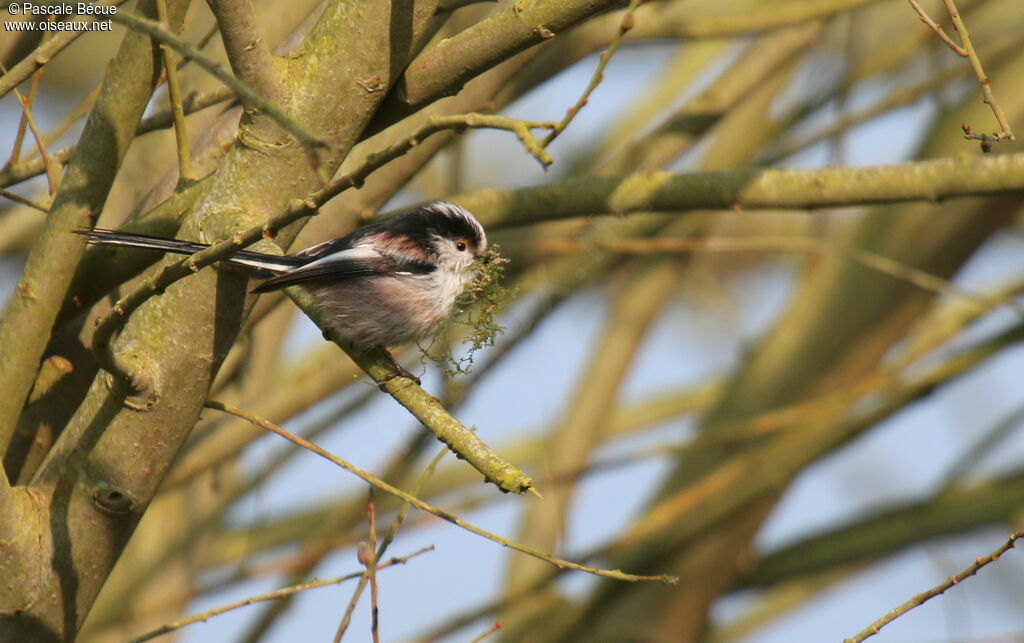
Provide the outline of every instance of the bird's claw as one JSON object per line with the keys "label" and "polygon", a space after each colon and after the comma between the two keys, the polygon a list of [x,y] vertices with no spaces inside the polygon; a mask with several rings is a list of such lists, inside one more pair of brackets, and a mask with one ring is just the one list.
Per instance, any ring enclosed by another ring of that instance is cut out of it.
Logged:
{"label": "bird's claw", "polygon": [[402,377],[413,381],[418,386],[422,384],[419,378],[408,371],[400,365],[396,363],[394,364],[395,370],[385,375],[378,381],[378,385],[382,391],[386,392],[385,383],[397,377]]}

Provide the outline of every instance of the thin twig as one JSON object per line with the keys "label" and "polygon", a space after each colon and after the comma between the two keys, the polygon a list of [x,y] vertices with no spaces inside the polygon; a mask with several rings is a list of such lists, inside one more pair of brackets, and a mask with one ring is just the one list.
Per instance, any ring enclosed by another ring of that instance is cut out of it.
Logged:
{"label": "thin twig", "polygon": [[[43,137],[48,146],[56,142],[75,124],[87,115],[100,94],[102,87],[102,83],[98,83],[74,108],[69,111],[62,121]],[[59,152],[50,154],[55,158],[58,158]]]}
{"label": "thin twig", "polygon": [[[192,173],[191,162],[191,156],[185,120],[178,74],[178,66],[173,49],[169,43],[161,42],[160,46],[164,64],[167,82],[168,98],[173,119],[179,170],[178,181],[179,186],[187,185],[196,178]],[[161,27],[170,34],[170,25],[167,12],[166,0],[156,0],[156,7]]]}
{"label": "thin twig", "polygon": [[493,634],[499,631],[504,625],[504,621],[498,620],[486,630],[472,639],[469,643],[480,643]]}
{"label": "thin twig", "polygon": [[971,41],[968,30],[953,0],[942,0],[951,17],[953,25],[962,44],[957,45],[926,13],[916,0],[907,0],[923,22],[933,29],[938,36],[959,55],[967,58],[982,88],[983,100],[991,109],[1001,130],[990,134],[975,134],[969,125],[963,124],[964,135],[968,140],[980,140],[983,151],[990,152],[992,143],[1004,140],[1015,140],[1012,130],[991,89],[991,84]]}
{"label": "thin twig", "polygon": [[[45,164],[38,157],[21,161],[13,165],[4,166],[0,171],[0,186],[9,186],[37,176],[45,171]],[[190,94],[184,97],[182,104],[185,114],[189,115],[235,97],[235,93],[230,88],[220,87],[200,95]],[[167,128],[173,126],[173,116],[169,109],[143,118],[136,130],[136,136]],[[77,146],[73,144],[51,153],[51,158],[54,163],[61,165],[68,163]],[[76,119],[67,119],[52,132],[44,137],[48,144],[73,124]],[[92,104],[83,102],[75,111],[89,108]]]}
{"label": "thin twig", "polygon": [[[237,251],[254,243],[264,236],[272,237],[281,227],[315,213],[320,205],[350,187],[361,185],[367,175],[417,145],[423,138],[443,129],[466,127],[483,127],[520,131],[551,126],[543,123],[535,124],[497,116],[470,114],[432,118],[411,136],[367,157],[356,170],[338,177],[305,199],[292,201],[287,209],[269,218],[263,223],[235,233],[231,237],[177,262],[165,264],[134,291],[117,302],[108,314],[99,321],[93,335],[92,348],[100,367],[111,374],[118,384],[134,394],[148,394],[149,381],[145,373],[134,367],[128,355],[113,351],[112,339],[134,311],[152,296],[160,293],[178,280]],[[437,400],[412,381],[405,378],[386,379],[383,375],[392,373],[390,366],[385,367],[380,351],[364,353],[349,344],[322,320],[323,310],[317,307],[308,292],[292,289],[287,293],[313,321],[325,329],[325,337],[339,345],[389,394],[409,411],[454,452],[483,474],[485,479],[506,492],[521,493],[530,492],[540,497],[530,477],[501,458],[471,431],[448,413]]]}
{"label": "thin twig", "polygon": [[577,102],[568,109],[564,117],[557,125],[545,138],[541,144],[545,148],[565,130],[579,112],[588,102],[591,95],[602,81],[604,77],[604,72],[611,58],[619,47],[623,37],[634,25],[634,13],[642,0],[632,0],[624,13],[617,32],[609,44],[608,48],[599,55],[599,63],[587,86]]}
{"label": "thin twig", "polygon": [[[191,92],[182,99],[181,103],[185,116],[190,115],[220,103],[233,99],[235,95],[231,89],[226,87],[218,87],[212,90],[199,94]],[[174,114],[169,109],[157,112],[142,119],[136,131],[136,136],[167,128],[173,125]]]}
{"label": "thin twig", "polygon": [[[204,622],[210,618],[238,608],[261,602],[282,598],[306,590],[338,584],[362,576],[362,571],[348,574],[328,579],[319,580],[315,579],[305,583],[284,588],[211,609],[184,619],[167,624],[131,640],[131,643],[140,643],[198,622]],[[403,557],[397,557],[377,566],[377,570],[406,563],[414,557],[433,550],[435,546],[431,545],[420,549]]]}
{"label": "thin twig", "polygon": [[[387,549],[393,542],[398,530],[403,523],[411,507],[410,503],[404,502],[393,519],[377,551],[378,561],[382,558]],[[417,497],[426,483],[433,475],[448,450],[442,447],[424,470],[410,491],[410,495]]]}
{"label": "thin twig", "polygon": [[[409,502],[403,502],[388,528],[380,546],[376,551],[376,560],[378,561],[382,559],[387,549],[393,541],[397,531],[403,523],[411,506]],[[340,642],[346,631],[355,607],[368,581],[368,570],[366,571],[354,590],[348,606],[335,634],[334,643]],[[418,496],[425,483],[433,474],[443,457],[447,452],[447,448],[442,448],[427,467],[408,493],[413,496]]]}
{"label": "thin twig", "polygon": [[333,641],[337,643],[344,637],[362,593],[363,588],[369,583],[371,587],[371,630],[375,643],[378,643],[377,620],[377,608],[375,575],[376,549],[375,506],[373,500],[373,487],[370,487],[368,501],[366,507],[369,526],[368,530],[370,539],[369,544],[364,541],[357,544],[357,558],[364,568],[361,578],[348,603],[342,619],[336,631]]}
{"label": "thin twig", "polygon": [[945,32],[942,27],[930,18],[925,11],[916,0],[907,0],[919,16],[920,20],[932,29],[941,39],[945,43],[958,55],[962,57],[968,57],[968,52],[962,47],[953,41]]}
{"label": "thin twig", "polygon": [[[201,50],[205,48],[213,38],[219,31],[219,25],[215,20],[213,24],[209,29],[196,43],[196,47]],[[189,60],[183,60],[179,68],[183,67],[188,64]]]}
{"label": "thin twig", "polygon": [[[836,444],[848,441],[867,428],[873,426],[925,393],[967,371],[1007,346],[1017,344],[1024,335],[1024,326],[1018,326],[972,348],[948,358],[914,380],[900,385],[891,392],[891,398],[876,410],[861,417],[842,421],[832,432]],[[578,555],[582,561],[614,556],[654,533],[664,533],[670,524],[677,542],[688,541],[749,504],[749,499],[759,493],[751,487],[739,497],[730,498],[731,509],[716,507],[716,503],[702,503],[697,511],[694,504],[678,505],[661,519],[658,526],[629,534]],[[458,615],[417,639],[421,641],[438,640],[490,614],[504,610],[528,596],[534,596],[562,574],[564,570],[552,569],[544,576],[505,595]],[[751,483],[760,489],[777,488],[778,482],[774,476],[763,478],[757,481],[742,476],[735,479],[741,487]],[[698,486],[713,486],[715,491],[691,489],[687,493],[692,498],[709,498],[708,494],[723,496],[725,488],[715,481]],[[818,456],[832,446],[822,444],[815,446],[816,455],[792,450],[793,455],[805,461]],[[804,427],[816,433],[821,426],[832,426],[835,421],[815,419]],[[798,461],[786,465],[787,470],[796,471],[802,466]],[[765,457],[761,452],[749,459],[750,464]],[[874,376],[869,374],[863,382]]]}
{"label": "thin twig", "polygon": [[[86,115],[98,96],[102,88],[102,84],[97,84],[92,91],[83,98],[54,129],[45,135],[44,139],[48,145],[56,141],[75,123]],[[202,94],[191,92],[183,98],[181,102],[185,115],[189,115],[213,105],[235,97],[235,93],[228,87],[218,87]],[[169,108],[143,118],[136,131],[136,137],[153,131],[167,128],[173,126],[173,113]],[[217,23],[197,42],[196,47],[201,50],[218,31]],[[178,59],[176,66],[177,70],[181,70],[191,61],[187,59]],[[158,84],[162,84],[166,78],[166,72]],[[53,155],[61,155],[62,150]],[[73,150],[74,146],[65,149]]]}
{"label": "thin twig", "polygon": [[1024,280],[1017,280],[1007,284],[995,285],[986,289],[987,306],[979,307],[973,304],[965,305],[960,300],[950,300],[946,306],[931,311],[927,317],[921,320],[919,326],[907,339],[906,346],[895,355],[890,365],[894,370],[902,369],[919,361],[925,356],[933,353],[1001,306],[1020,306],[1017,300],[1024,292]]}
{"label": "thin twig", "polygon": [[805,133],[798,133],[784,141],[767,156],[763,158],[763,162],[770,165],[820,142],[840,135],[861,124],[916,101],[929,92],[936,90],[967,73],[960,66],[938,72],[935,76],[915,85],[897,89],[873,105],[842,115],[834,121],[821,128]]}
{"label": "thin twig", "polygon": [[1024,426],[1024,406],[1022,404],[1000,419],[995,426],[985,431],[978,440],[973,443],[961,454],[944,475],[935,495],[937,497],[963,486],[965,475],[982,460],[994,452],[1008,438]]}
{"label": "thin twig", "polygon": [[1014,547],[1017,541],[1024,537],[1024,530],[1018,530],[1012,534],[1005,543],[992,553],[987,556],[978,557],[972,564],[958,574],[951,576],[943,582],[932,588],[915,596],[886,614],[877,620],[853,637],[845,639],[843,643],[859,643],[879,632],[881,628],[911,610],[923,604],[929,600],[943,593],[967,578],[976,574],[980,569],[993,562],[998,561],[1003,554]]}
{"label": "thin twig", "polygon": [[[12,147],[11,155],[6,165],[11,165],[15,163],[19,160],[20,155],[28,125],[28,114],[23,110]],[[29,108],[34,104],[43,70],[41,68],[33,74],[28,96],[28,100],[27,104]]]}
{"label": "thin twig", "polygon": [[8,190],[0,188],[0,196],[33,208],[42,212],[47,213],[49,212],[49,207],[45,204],[40,203],[26,197],[24,197]]}
{"label": "thin twig", "polygon": [[971,41],[967,28],[953,0],[944,0],[945,5],[951,16],[955,28],[966,52],[972,68],[980,83],[982,90],[984,102],[991,108],[1001,131],[993,133],[997,141],[1006,139],[1013,141],[1015,137],[1005,116],[998,104],[991,89],[991,83],[984,71],[980,60]]}
{"label": "thin twig", "polygon": [[[61,51],[87,31],[81,30],[68,30],[70,31],[57,32],[14,65],[0,77],[0,97],[5,95],[30,76],[34,72],[46,64]],[[97,6],[119,6],[127,0],[102,1],[96,2]],[[72,19],[76,22],[94,22],[98,16],[88,16],[76,16]]]}
{"label": "thin twig", "polygon": [[366,570],[371,590],[371,631],[373,643],[380,643],[379,628],[378,588],[376,570],[376,537],[375,506],[373,500],[373,492],[372,487],[369,491],[369,499],[367,505],[370,538],[369,547],[364,550],[360,549],[361,558]]}
{"label": "thin twig", "polygon": [[[984,296],[977,294],[957,285],[951,281],[895,259],[863,248],[854,246],[844,249],[834,248],[833,251],[875,271],[903,280],[921,289],[940,294],[956,296],[974,303],[981,307],[985,307],[989,303]],[[823,247],[823,252],[829,251]],[[1016,307],[1016,302],[1010,303]],[[1024,310],[1019,311],[1024,314]]]}
{"label": "thin twig", "polygon": [[55,163],[48,153],[44,138],[39,130],[32,113],[30,102],[21,94],[19,90],[13,89],[14,93],[23,107],[25,117],[38,149],[43,164],[45,175],[47,179],[48,191],[51,196],[56,193],[60,180],[60,163]]}
{"label": "thin twig", "polygon": [[111,19],[150,36],[173,47],[179,54],[191,60],[233,90],[243,103],[266,114],[310,150],[326,146],[325,142],[309,133],[277,106],[266,99],[239,78],[228,72],[192,45],[165,30],[157,23],[126,12],[111,15]]}
{"label": "thin twig", "polygon": [[591,567],[559,558],[551,554],[505,538],[485,530],[399,489],[310,442],[292,434],[273,423],[253,415],[241,409],[213,400],[208,400],[205,405],[209,408],[222,411],[245,419],[257,426],[272,432],[312,452],[357,476],[377,488],[399,498],[420,510],[431,514],[472,533],[497,543],[501,545],[547,562],[559,569],[572,569],[603,577],[632,582],[641,581],[652,581],[670,584],[676,583],[678,579],[668,575],[635,575],[616,570],[607,570]]}
{"label": "thin twig", "polygon": [[[15,87],[13,91],[22,109],[23,117],[34,137],[43,165],[47,177],[49,194],[54,195],[60,180],[60,174],[57,168],[57,164],[53,163],[47,152],[44,139],[38,128],[32,113],[32,101],[26,97]],[[6,68],[0,62],[0,70],[7,72]]]}

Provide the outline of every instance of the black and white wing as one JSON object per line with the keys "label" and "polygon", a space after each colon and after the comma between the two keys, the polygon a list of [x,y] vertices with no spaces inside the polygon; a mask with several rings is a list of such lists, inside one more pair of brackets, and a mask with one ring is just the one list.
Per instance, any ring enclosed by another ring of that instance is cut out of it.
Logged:
{"label": "black and white wing", "polygon": [[[341,250],[328,253],[301,266],[267,280],[251,291],[257,293],[271,291],[314,280],[329,281],[390,275],[400,275],[404,276],[428,274],[436,268],[433,264],[415,258],[379,252],[371,243],[360,243]],[[314,246],[301,252],[307,256],[318,250],[321,255],[325,246],[343,241],[339,239]],[[292,257],[301,256],[297,253]]]}

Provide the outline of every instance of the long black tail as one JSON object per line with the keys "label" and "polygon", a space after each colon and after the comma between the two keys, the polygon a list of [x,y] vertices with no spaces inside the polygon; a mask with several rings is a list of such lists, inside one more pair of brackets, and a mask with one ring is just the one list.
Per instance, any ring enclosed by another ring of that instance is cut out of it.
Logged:
{"label": "long black tail", "polygon": [[[133,248],[186,255],[194,254],[208,248],[210,244],[205,244],[140,234],[127,233],[103,229],[81,229],[74,232],[87,237],[90,244]],[[277,256],[249,251],[239,251],[226,260],[230,263],[278,274],[301,265],[302,261],[288,256]]]}

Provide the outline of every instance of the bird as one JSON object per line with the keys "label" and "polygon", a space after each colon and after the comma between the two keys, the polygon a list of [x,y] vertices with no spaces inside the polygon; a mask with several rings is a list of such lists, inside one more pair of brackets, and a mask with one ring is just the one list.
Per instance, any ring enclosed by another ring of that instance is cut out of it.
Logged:
{"label": "bird", "polygon": [[[432,338],[451,313],[457,298],[473,278],[472,265],[487,254],[487,238],[483,226],[468,210],[447,201],[428,202],[380,223],[364,226],[346,235],[282,256],[250,251],[239,251],[223,261],[253,270],[255,277],[267,279],[250,290],[259,294],[298,285],[309,292],[335,332],[362,351],[380,347],[391,358],[388,348]],[[94,245],[134,248],[149,251],[190,255],[208,248],[209,244],[95,228],[75,230]],[[398,375],[417,379],[391,359]]]}

